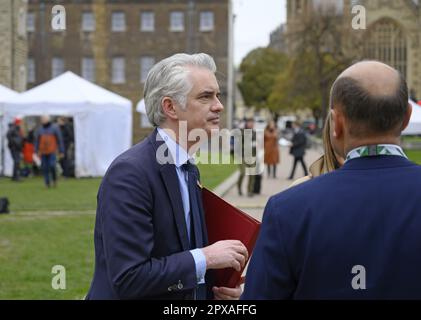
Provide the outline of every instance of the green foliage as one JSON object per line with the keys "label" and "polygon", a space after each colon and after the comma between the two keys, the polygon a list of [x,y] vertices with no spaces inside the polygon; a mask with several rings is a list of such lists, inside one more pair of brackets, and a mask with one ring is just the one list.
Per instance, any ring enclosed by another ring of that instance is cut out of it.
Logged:
{"label": "green foliage", "polygon": [[[270,109],[274,111],[287,110],[294,110],[308,108],[312,110],[315,115],[321,115],[322,95],[328,93],[329,88],[339,73],[339,69],[329,54],[325,54],[322,61],[317,61],[317,57],[311,53],[306,52],[295,56],[289,60],[287,68],[280,72],[276,78],[273,88],[268,100]],[[321,62],[323,66],[322,72],[315,67]]]}
{"label": "green foliage", "polygon": [[330,87],[337,76],[342,71],[361,55],[361,40],[347,25],[348,21],[332,12],[321,13],[316,11],[302,17],[300,24],[284,35],[288,40],[289,57],[279,54],[282,58],[277,69],[269,50],[260,48],[252,51],[243,61],[241,68],[244,77],[240,86],[246,105],[260,108],[266,106],[274,112],[301,109],[311,109],[315,118],[325,118],[328,112]]}
{"label": "green foliage", "polygon": [[253,106],[258,109],[267,107],[268,103],[268,99],[272,91],[273,85],[277,76],[281,70],[283,70],[287,64],[287,58],[285,54],[276,51],[270,48],[257,48],[249,53],[243,60],[240,66],[240,70],[242,74],[242,80],[238,85],[247,106]]}
{"label": "green foliage", "polygon": [[405,152],[409,159],[414,162],[420,165],[421,165],[421,150],[405,150]]}

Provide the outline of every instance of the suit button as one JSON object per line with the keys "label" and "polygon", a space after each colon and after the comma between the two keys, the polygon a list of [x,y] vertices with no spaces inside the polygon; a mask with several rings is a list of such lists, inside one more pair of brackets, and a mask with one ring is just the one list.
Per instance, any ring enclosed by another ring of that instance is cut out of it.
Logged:
{"label": "suit button", "polygon": [[170,287],[172,286],[168,287],[168,291],[171,292],[172,291],[172,287]]}
{"label": "suit button", "polygon": [[181,282],[180,280],[177,286],[178,289],[181,290],[183,289],[183,284]]}

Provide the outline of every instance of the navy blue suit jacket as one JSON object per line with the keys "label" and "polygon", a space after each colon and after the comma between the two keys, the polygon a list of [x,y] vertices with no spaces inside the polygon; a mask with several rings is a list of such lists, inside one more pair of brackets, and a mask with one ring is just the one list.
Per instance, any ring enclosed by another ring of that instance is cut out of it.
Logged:
{"label": "navy blue suit jacket", "polygon": [[[247,273],[243,299],[421,299],[421,167],[399,156],[378,156],[350,160],[339,170],[319,177],[274,196],[270,199],[265,209],[261,231]],[[360,279],[361,271],[352,273],[353,266],[361,266],[365,268],[366,289],[355,290],[352,284],[353,278]]]}
{"label": "navy blue suit jacket", "polygon": [[[115,159],[104,177],[98,193],[98,203],[94,237],[95,243],[95,272],[87,299],[191,299],[193,291],[197,286],[195,263],[191,254],[178,178],[174,164],[159,164],[156,159],[156,151],[164,141],[156,141],[157,129],[150,136]],[[204,223],[202,232],[206,235]]]}

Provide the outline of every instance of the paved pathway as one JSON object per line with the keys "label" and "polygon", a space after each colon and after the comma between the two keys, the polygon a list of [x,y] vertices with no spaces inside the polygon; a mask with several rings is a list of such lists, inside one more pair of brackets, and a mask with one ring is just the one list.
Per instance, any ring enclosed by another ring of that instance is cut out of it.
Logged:
{"label": "paved pathway", "polygon": [[[280,147],[281,162],[278,166],[277,171],[277,178],[275,179],[267,177],[267,172],[265,171],[263,176],[261,194],[251,197],[247,197],[245,191],[247,187],[247,176],[243,181],[243,196],[239,196],[238,193],[237,186],[233,185],[231,189],[225,194],[223,198],[230,203],[259,220],[261,220],[264,208],[270,196],[280,192],[288,188],[292,182],[287,179],[292,168],[293,158],[289,153],[289,147]],[[321,155],[321,151],[318,149],[308,149],[304,159],[308,166]],[[297,165],[294,179],[298,179],[304,175],[301,165]]]}

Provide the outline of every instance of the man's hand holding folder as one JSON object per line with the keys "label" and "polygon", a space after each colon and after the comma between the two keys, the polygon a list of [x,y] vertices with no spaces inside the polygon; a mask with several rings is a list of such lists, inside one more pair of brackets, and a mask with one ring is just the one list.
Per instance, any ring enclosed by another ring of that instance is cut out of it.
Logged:
{"label": "man's hand holding folder", "polygon": [[224,241],[219,241],[207,247],[204,247],[202,250],[206,258],[207,266],[208,269],[221,269],[230,267],[238,271],[245,267],[246,262],[248,259],[248,253],[246,248],[240,241],[236,240],[228,240]]}
{"label": "man's hand holding folder", "polygon": [[[239,288],[242,279],[241,275],[247,263],[256,241],[260,226],[260,222],[254,219],[228,203],[205,188],[202,188],[202,197],[206,218],[206,222],[210,246],[203,249],[206,259],[214,266],[219,266],[211,269],[216,269],[216,277],[215,281],[217,286],[229,288]],[[218,257],[214,253],[206,251],[214,246],[218,249]],[[224,262],[231,260],[229,266]]]}
{"label": "man's hand holding folder", "polygon": [[[244,269],[245,265],[248,260],[248,252],[244,245],[239,240],[226,240],[224,241],[219,241],[209,246],[203,248],[202,250],[206,258],[207,265],[207,269],[221,269],[226,270],[226,268],[232,268],[239,272]],[[221,286],[211,288],[212,289],[216,300],[231,300],[238,299],[242,292],[239,283],[235,288],[224,286],[225,285],[216,283]]]}

